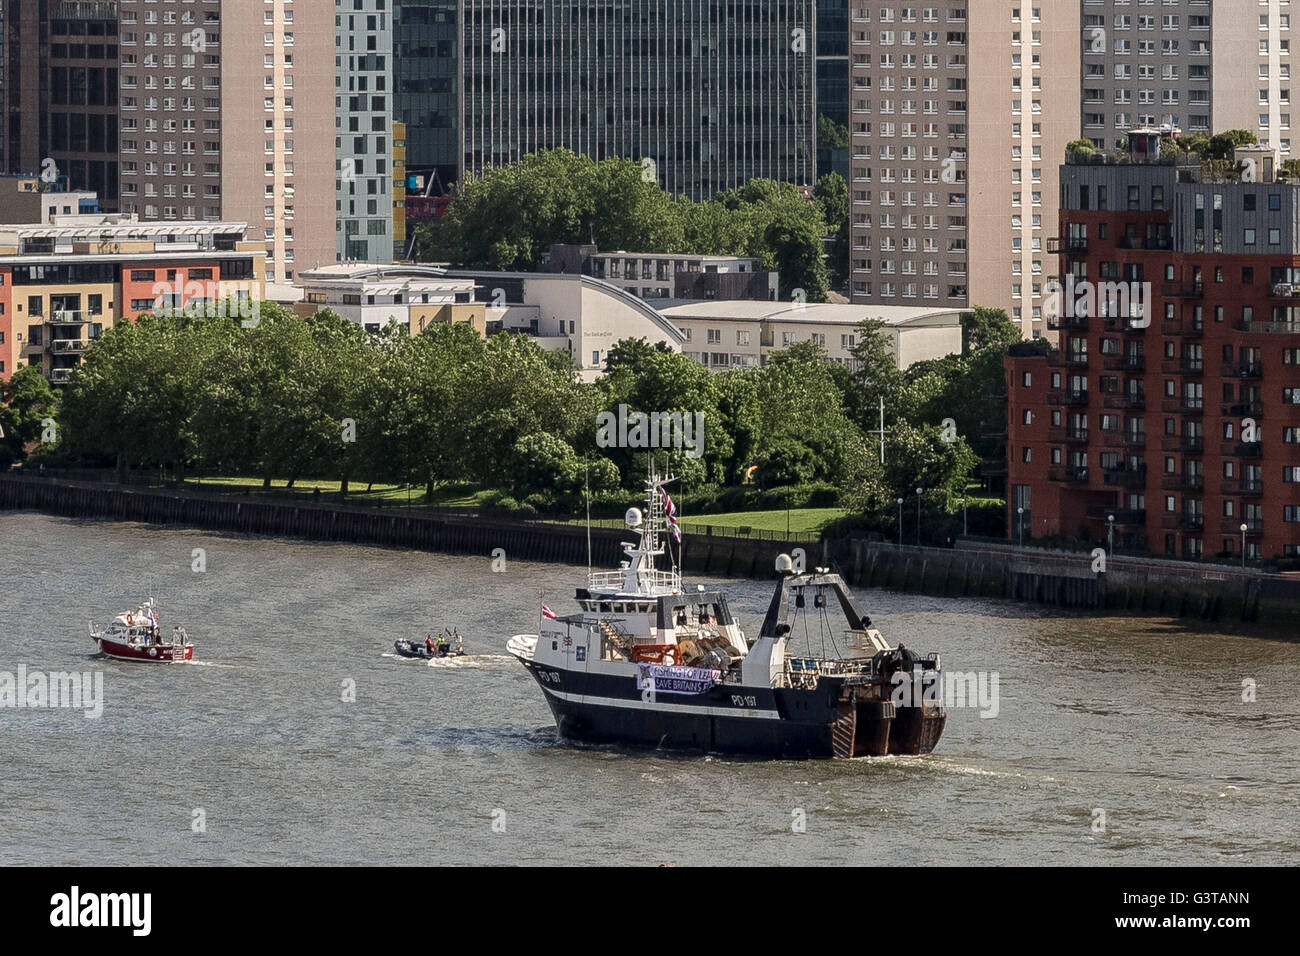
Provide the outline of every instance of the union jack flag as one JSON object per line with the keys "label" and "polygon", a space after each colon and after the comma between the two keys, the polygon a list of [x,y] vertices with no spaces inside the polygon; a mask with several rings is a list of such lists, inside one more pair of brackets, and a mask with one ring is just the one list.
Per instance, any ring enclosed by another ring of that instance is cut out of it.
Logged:
{"label": "union jack flag", "polygon": [[681,543],[681,533],[677,517],[677,509],[669,494],[661,489],[663,500],[666,519],[675,541]]}
{"label": "union jack flag", "polygon": [[555,620],[558,619],[556,614],[543,602],[541,604],[541,613],[544,618]]}

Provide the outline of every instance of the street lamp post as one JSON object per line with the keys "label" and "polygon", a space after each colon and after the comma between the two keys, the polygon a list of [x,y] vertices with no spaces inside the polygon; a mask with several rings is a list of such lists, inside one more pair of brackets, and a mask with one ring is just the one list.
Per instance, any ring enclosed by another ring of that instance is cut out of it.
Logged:
{"label": "street lamp post", "polygon": [[1114,526],[1115,516],[1111,513],[1108,517],[1108,554],[1112,556],[1114,555],[1114,547],[1113,543],[1114,537]]}
{"label": "street lamp post", "polygon": [[1245,569],[1246,565],[1246,534],[1249,526],[1244,522],[1240,525],[1240,529],[1242,536],[1242,542],[1241,546],[1242,558],[1242,568]]}
{"label": "street lamp post", "polygon": [[921,546],[921,511],[922,501],[921,496],[923,492],[923,488],[917,486],[916,490],[917,498],[917,546]]}
{"label": "street lamp post", "polygon": [[967,498],[967,493],[966,489],[963,489],[963,536],[968,536]]}
{"label": "street lamp post", "polygon": [[1019,531],[1019,544],[1023,549],[1023,520],[1024,508],[1022,507],[1017,508]]}
{"label": "street lamp post", "polygon": [[897,499],[898,511],[898,540],[900,548],[901,548],[903,542],[902,537],[902,507],[904,500],[901,496]]}

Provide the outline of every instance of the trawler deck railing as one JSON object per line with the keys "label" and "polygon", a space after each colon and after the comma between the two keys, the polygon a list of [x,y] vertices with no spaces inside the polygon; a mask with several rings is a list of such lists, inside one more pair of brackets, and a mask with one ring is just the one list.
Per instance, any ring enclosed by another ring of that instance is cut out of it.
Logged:
{"label": "trawler deck railing", "polygon": [[793,674],[809,674],[833,676],[860,675],[870,676],[873,670],[871,658],[854,658],[835,660],[812,658],[801,658],[788,656],[786,660],[786,672]]}
{"label": "trawler deck railing", "polygon": [[[660,590],[678,591],[681,587],[680,571],[674,570],[639,571],[636,575],[639,586]],[[590,589],[623,588],[628,571],[624,570],[591,572],[588,579]]]}

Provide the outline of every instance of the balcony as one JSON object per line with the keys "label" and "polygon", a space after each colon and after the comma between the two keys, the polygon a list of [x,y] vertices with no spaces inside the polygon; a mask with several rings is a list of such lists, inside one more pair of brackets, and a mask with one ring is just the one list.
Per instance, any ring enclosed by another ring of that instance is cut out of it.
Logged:
{"label": "balcony", "polygon": [[1194,376],[1201,376],[1204,371],[1204,359],[1178,359],[1167,359],[1162,362],[1161,369],[1162,373],[1171,375]]}
{"label": "balcony", "polygon": [[1205,523],[1203,514],[1177,514],[1173,515],[1165,515],[1160,523],[1165,530],[1176,530],[1189,533],[1198,533],[1204,531]]}
{"label": "balcony", "polygon": [[53,310],[45,321],[48,325],[81,325],[88,324],[91,320],[91,313],[77,310]]}
{"label": "balcony", "polygon": [[1262,378],[1262,364],[1257,362],[1250,363],[1224,363],[1221,367],[1221,377],[1251,380]]}
{"label": "balcony", "polygon": [[1176,474],[1174,475],[1167,475],[1162,479],[1161,486],[1163,490],[1172,491],[1202,491],[1205,486],[1204,474]]}
{"label": "balcony", "polygon": [[1235,534],[1240,535],[1242,532],[1241,528],[1244,523],[1246,527],[1246,534],[1252,536],[1261,534],[1263,521],[1259,518],[1224,517],[1221,522],[1221,533],[1226,534]]}
{"label": "balcony", "polygon": [[1269,295],[1273,298],[1290,300],[1291,299],[1300,299],[1300,284],[1296,283],[1280,282],[1272,285]]}
{"label": "balcony", "polygon": [[1147,471],[1145,467],[1133,469],[1126,468],[1106,470],[1103,475],[1104,485],[1133,489],[1146,488],[1147,478]]}
{"label": "balcony", "polygon": [[69,368],[53,368],[50,373],[49,379],[52,384],[67,384],[70,380],[73,370]]}
{"label": "balcony", "polygon": [[1086,406],[1088,402],[1088,391],[1084,389],[1069,389],[1071,390],[1058,391],[1049,393],[1048,398],[1049,405],[1077,406]]}
{"label": "balcony", "polygon": [[1198,416],[1204,413],[1204,402],[1202,398],[1174,397],[1162,399],[1160,411],[1168,413],[1180,413],[1186,415]]}
{"label": "balcony", "polygon": [[1008,473],[1008,466],[1006,460],[1002,459],[982,459],[980,466],[982,474],[987,477],[995,477],[1006,476]]}
{"label": "balcony", "polygon": [[1048,315],[1047,320],[1047,329],[1052,330],[1058,330],[1062,329],[1084,331],[1088,329],[1089,317],[1085,315]]}
{"label": "balcony", "polygon": [[1064,364],[1068,367],[1086,367],[1088,363],[1088,353],[1081,351],[1073,351],[1064,353]]}
{"label": "balcony", "polygon": [[1168,250],[1172,248],[1172,236],[1139,237],[1121,236],[1116,243],[1118,248],[1133,250]]}
{"label": "balcony", "polygon": [[1262,403],[1257,401],[1251,401],[1232,404],[1223,406],[1222,413],[1225,417],[1239,418],[1250,417],[1257,418],[1262,417],[1263,411]]}
{"label": "balcony", "polygon": [[1146,525],[1146,509],[1113,508],[1095,507],[1088,508],[1087,515],[1088,519],[1096,521],[1107,522],[1112,515],[1116,526]]}
{"label": "balcony", "polygon": [[88,343],[80,339],[53,339],[50,343],[50,351],[54,353],[82,353],[87,349]]}
{"label": "balcony", "polygon": [[1221,455],[1225,457],[1246,458],[1260,458],[1262,453],[1260,442],[1223,442],[1220,448]]}
{"label": "balcony", "polygon": [[1192,319],[1184,321],[1172,320],[1162,322],[1162,335],[1169,337],[1200,338],[1204,335],[1203,323]]}
{"label": "balcony", "polygon": [[1079,254],[1086,253],[1088,249],[1088,241],[1086,237],[1076,236],[1069,237],[1051,237],[1047,239],[1047,254],[1059,254],[1063,252],[1071,254]]}
{"label": "balcony", "polygon": [[1236,494],[1242,497],[1258,497],[1262,495],[1262,480],[1242,480],[1236,488]]}
{"label": "balcony", "polygon": [[1283,334],[1300,335],[1300,321],[1294,322],[1282,322],[1239,320],[1233,325],[1236,330],[1247,333]]}
{"label": "balcony", "polygon": [[1204,281],[1195,281],[1165,282],[1161,284],[1161,295],[1167,298],[1182,298],[1195,299],[1202,298],[1204,294]]}
{"label": "balcony", "polygon": [[1127,371],[1140,372],[1145,371],[1145,355],[1131,353],[1123,355],[1113,355],[1106,358],[1103,363],[1105,369],[1113,371]]}
{"label": "balcony", "polygon": [[1088,467],[1071,466],[1069,467],[1054,467],[1049,469],[1047,478],[1051,481],[1075,484],[1087,484],[1089,472]]}
{"label": "balcony", "polygon": [[1145,395],[1141,393],[1126,393],[1112,393],[1105,395],[1103,404],[1105,408],[1117,409],[1144,410],[1146,406]]}
{"label": "balcony", "polygon": [[1048,429],[1048,441],[1054,443],[1076,443],[1087,444],[1089,437],[1089,428],[1057,427]]}
{"label": "balcony", "polygon": [[1181,452],[1185,454],[1204,454],[1204,438],[1200,436],[1185,436],[1167,436],[1162,441],[1162,450]]}

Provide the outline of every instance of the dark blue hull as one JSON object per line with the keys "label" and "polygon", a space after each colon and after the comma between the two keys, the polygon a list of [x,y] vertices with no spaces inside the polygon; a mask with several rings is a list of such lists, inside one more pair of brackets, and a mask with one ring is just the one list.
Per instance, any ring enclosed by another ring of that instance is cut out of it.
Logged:
{"label": "dark blue hull", "polygon": [[939,739],[946,717],[941,707],[896,708],[889,700],[864,699],[877,689],[846,686],[843,680],[824,678],[812,689],[759,689],[724,684],[699,695],[660,694],[652,701],[635,692],[626,678],[600,677],[526,663],[543,690],[561,736],[578,742],[782,758],[818,758],[930,753]]}

